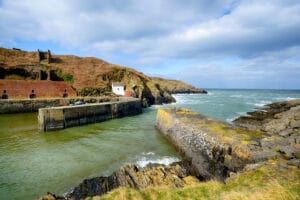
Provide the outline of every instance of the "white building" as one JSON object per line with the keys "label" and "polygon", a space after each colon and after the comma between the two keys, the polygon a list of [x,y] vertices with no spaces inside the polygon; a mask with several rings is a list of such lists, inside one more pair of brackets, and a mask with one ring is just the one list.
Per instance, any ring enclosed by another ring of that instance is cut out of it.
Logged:
{"label": "white building", "polygon": [[114,82],[113,84],[112,82],[112,92],[118,95],[120,95],[124,96],[125,94],[124,88],[124,84],[118,82]]}

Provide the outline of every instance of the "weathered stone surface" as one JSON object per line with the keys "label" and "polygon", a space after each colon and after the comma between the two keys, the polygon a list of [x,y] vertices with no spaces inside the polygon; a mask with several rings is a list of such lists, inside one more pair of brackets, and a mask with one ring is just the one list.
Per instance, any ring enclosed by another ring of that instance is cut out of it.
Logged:
{"label": "weathered stone surface", "polygon": [[[296,100],[277,102],[269,104],[264,107],[259,109],[256,111],[246,113],[250,116],[243,116],[236,119],[233,122],[238,125],[245,126],[251,129],[260,130],[264,131],[279,134],[277,133],[285,129],[284,126],[287,128],[291,128],[289,123],[293,120],[298,120],[300,111],[300,99],[296,99]],[[295,126],[299,125],[296,122]]]}
{"label": "weathered stone surface", "polygon": [[158,129],[191,161],[196,170],[197,174],[200,178],[207,179],[218,177],[221,178],[227,177],[230,173],[240,171],[246,164],[259,162],[271,159],[276,159],[281,157],[287,160],[293,159],[299,157],[299,150],[300,136],[298,126],[291,127],[292,122],[298,122],[294,121],[300,110],[299,101],[294,101],[288,102],[284,102],[269,104],[265,111],[251,112],[251,117],[242,117],[240,122],[246,122],[246,127],[251,126],[254,130],[239,128],[199,114],[180,108],[173,108],[161,109],[158,111],[157,122]]}
{"label": "weathered stone surface", "polygon": [[291,121],[291,125],[290,123],[291,128],[300,128],[300,120],[296,120],[298,121]]}
{"label": "weathered stone surface", "polygon": [[100,103],[88,104],[77,106],[77,105],[46,108],[39,109],[38,115],[39,127],[40,131],[44,132],[62,129],[75,126],[79,126],[87,124],[100,122],[111,119],[119,118],[127,116],[136,115],[142,113],[142,108],[139,99],[133,98],[128,98],[123,101]]}
{"label": "weathered stone surface", "polygon": [[285,137],[289,136],[293,133],[293,129],[286,129],[279,132],[279,134],[280,136]]}
{"label": "weathered stone surface", "polygon": [[278,102],[267,105],[261,112],[261,110],[250,112],[251,116],[241,117],[235,120],[234,123],[238,125],[245,126],[253,130],[261,131],[264,136],[260,141],[261,149],[268,150],[273,150],[281,154],[287,160],[299,157],[299,151],[297,147],[300,143],[300,122],[299,118],[300,114],[300,99],[296,100],[282,102]]}
{"label": "weathered stone surface", "polygon": [[217,178],[222,179],[228,177],[230,172],[235,172],[241,170],[246,164],[254,162],[253,151],[250,149],[256,149],[257,139],[262,136],[259,132],[251,131],[241,128],[235,127],[229,124],[180,108],[158,109],[156,126],[180,151],[184,153],[187,159],[191,160],[192,164],[196,171],[198,176],[203,179]]}
{"label": "weathered stone surface", "polygon": [[53,107],[58,106],[66,106],[72,104],[76,102],[89,103],[115,102],[124,101],[125,101],[129,98],[127,97],[78,97],[74,98],[61,98],[39,99],[18,99],[20,100],[13,99],[1,100],[0,98],[0,114],[17,113],[24,113],[37,112],[39,108]]}
{"label": "weathered stone surface", "polygon": [[292,159],[288,161],[287,164],[289,165],[298,166],[296,167],[300,168],[300,159]]}
{"label": "weathered stone surface", "polygon": [[39,198],[38,200],[66,200],[66,198],[61,196],[58,196],[54,194],[48,192],[47,194]]}
{"label": "weathered stone surface", "polygon": [[82,182],[79,186],[75,187],[73,191],[68,194],[66,198],[69,199],[83,199],[90,196],[101,195],[113,189],[121,186],[124,187],[128,187],[138,189],[144,189],[150,187],[162,186],[169,187],[183,187],[185,184],[184,178],[191,174],[190,169],[190,164],[187,162],[178,162],[172,164],[168,166],[162,165],[156,165],[153,167],[147,167],[140,169],[135,165],[131,164],[123,167],[118,170],[111,175],[107,177],[96,177],[91,179],[87,179]]}

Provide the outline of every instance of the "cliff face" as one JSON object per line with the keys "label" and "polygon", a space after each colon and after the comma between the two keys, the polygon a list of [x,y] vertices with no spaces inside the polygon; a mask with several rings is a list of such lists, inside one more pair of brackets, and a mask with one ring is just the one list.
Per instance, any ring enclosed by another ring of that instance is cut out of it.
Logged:
{"label": "cliff face", "polygon": [[142,100],[144,106],[155,104],[168,103],[175,102],[175,99],[170,95],[173,93],[206,93],[205,90],[199,89],[179,81],[148,77],[142,73],[130,68],[118,66],[96,58],[88,57],[83,58],[69,55],[53,55],[48,59],[40,59],[44,57],[38,52],[27,52],[23,51],[0,48],[0,79],[46,80],[59,81],[67,81],[74,87],[80,96],[99,96],[105,94],[109,94],[111,90],[111,82],[121,82],[125,84],[126,90]]}

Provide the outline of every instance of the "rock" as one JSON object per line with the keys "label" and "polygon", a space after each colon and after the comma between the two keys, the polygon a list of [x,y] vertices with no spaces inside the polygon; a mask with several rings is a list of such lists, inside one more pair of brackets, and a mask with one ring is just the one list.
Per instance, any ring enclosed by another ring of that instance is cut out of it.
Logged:
{"label": "rock", "polygon": [[300,144],[298,143],[299,144],[295,144],[294,147],[293,156],[294,154],[295,158],[300,159]]}
{"label": "rock", "polygon": [[272,136],[270,137],[266,137],[262,139],[261,138],[260,144],[261,142],[261,147],[264,149],[274,149],[278,146],[283,146],[288,145],[290,144],[289,140],[279,136]]}
{"label": "rock", "polygon": [[296,120],[298,121],[291,121],[291,125],[289,125],[293,128],[300,128],[300,120]]}
{"label": "rock", "polygon": [[65,197],[57,196],[56,195],[49,192],[47,194],[39,198],[38,200],[66,200],[66,198]]}
{"label": "rock", "polygon": [[189,162],[178,162],[168,166],[157,164],[152,164],[147,167],[140,169],[134,164],[127,165],[122,167],[111,175],[107,177],[97,177],[89,179],[85,179],[79,186],[75,187],[74,190],[67,195],[67,199],[84,199],[84,198],[98,195],[102,195],[115,188],[120,187],[128,187],[138,189],[145,189],[151,187],[163,186],[166,187],[182,187],[186,184],[184,178],[191,175],[190,170],[190,166]]}
{"label": "rock", "polygon": [[284,158],[288,160],[294,157],[294,148],[290,146],[277,146],[278,152],[282,154],[284,157]]}
{"label": "rock", "polygon": [[300,168],[300,159],[292,159],[288,161],[287,164],[289,165],[298,166],[296,167]]}
{"label": "rock", "polygon": [[285,137],[290,136],[293,132],[293,130],[291,129],[286,129],[281,131],[280,130],[279,135]]}
{"label": "rock", "polygon": [[266,132],[274,134],[277,134],[286,129],[286,124],[283,122],[281,122],[277,120],[273,120],[267,123],[263,124],[261,129]]}
{"label": "rock", "polygon": [[257,151],[253,153],[253,158],[255,162],[258,162],[270,159],[276,158],[278,155],[279,154],[272,150],[260,150],[262,151]]}
{"label": "rock", "polygon": [[300,120],[300,112],[297,112],[295,115],[295,120]]}

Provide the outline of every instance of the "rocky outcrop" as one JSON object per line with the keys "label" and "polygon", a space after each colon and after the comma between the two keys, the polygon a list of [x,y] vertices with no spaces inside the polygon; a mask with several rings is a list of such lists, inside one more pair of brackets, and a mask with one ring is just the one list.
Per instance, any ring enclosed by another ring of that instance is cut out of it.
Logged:
{"label": "rocky outcrop", "polygon": [[246,127],[252,130],[260,131],[264,136],[263,138],[259,140],[259,144],[263,150],[276,152],[289,161],[290,164],[294,164],[300,167],[300,103],[300,99],[291,101],[277,102],[265,106],[265,107],[253,112],[249,112],[247,116],[243,116],[236,119],[234,123],[240,126]]}
{"label": "rocky outcrop", "polygon": [[39,199],[73,199],[77,200],[98,195],[102,195],[116,188],[121,187],[126,187],[138,189],[147,189],[145,188],[164,186],[176,188],[177,187],[182,187],[186,184],[184,179],[188,176],[191,175],[189,163],[187,162],[178,162],[172,164],[168,166],[156,164],[149,164],[145,168],[139,169],[136,165],[132,164],[122,167],[111,175],[107,177],[97,177],[89,179],[86,179],[76,187],[69,193],[64,197],[60,197],[49,193]]}
{"label": "rocky outcrop", "polygon": [[171,94],[184,94],[182,93],[189,94],[197,94],[195,93],[202,94],[207,94],[207,92],[206,90],[197,88],[180,81],[176,80],[168,80],[160,78],[151,78],[153,82],[154,82],[160,86],[160,88],[164,89],[167,92]]}

